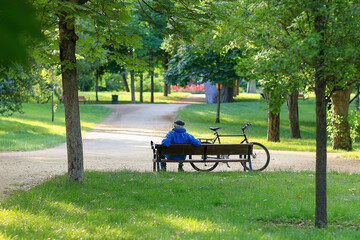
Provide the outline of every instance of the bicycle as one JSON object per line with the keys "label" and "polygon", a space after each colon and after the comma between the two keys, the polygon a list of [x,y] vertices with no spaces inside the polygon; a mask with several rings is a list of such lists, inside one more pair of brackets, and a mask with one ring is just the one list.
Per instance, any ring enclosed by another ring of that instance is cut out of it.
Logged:
{"label": "bicycle", "polygon": [[[248,170],[257,171],[261,171],[265,169],[269,165],[270,159],[270,154],[267,148],[263,144],[256,142],[249,142],[245,132],[247,128],[251,126],[251,123],[246,123],[242,128],[243,134],[219,135],[218,131],[222,127],[210,127],[210,130],[214,131],[215,138],[200,138],[201,144],[217,144],[215,143],[221,144],[220,137],[244,137],[240,144],[247,143],[253,143],[253,152],[250,157],[250,161],[251,167],[244,163],[240,163]],[[219,162],[210,163],[208,162],[204,162],[202,163],[190,163],[193,168],[198,171],[211,171],[218,166]],[[218,159],[225,159],[230,157],[228,156],[214,156],[211,158]],[[228,163],[227,162],[227,166],[230,167]]]}

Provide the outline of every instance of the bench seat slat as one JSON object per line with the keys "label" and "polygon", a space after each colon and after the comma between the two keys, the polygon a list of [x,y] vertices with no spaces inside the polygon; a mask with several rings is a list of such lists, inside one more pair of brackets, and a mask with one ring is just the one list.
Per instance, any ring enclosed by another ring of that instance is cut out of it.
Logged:
{"label": "bench seat slat", "polygon": [[248,154],[250,148],[251,154],[252,150],[252,144],[203,144],[197,147],[189,144],[173,144],[168,147],[160,146],[162,155],[203,155],[205,151],[206,155],[233,155]]}

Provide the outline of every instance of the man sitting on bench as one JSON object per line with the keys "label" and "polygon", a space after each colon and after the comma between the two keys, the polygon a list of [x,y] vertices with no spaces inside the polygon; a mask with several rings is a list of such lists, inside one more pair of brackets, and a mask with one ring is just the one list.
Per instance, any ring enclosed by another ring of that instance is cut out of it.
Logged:
{"label": "man sitting on bench", "polygon": [[[162,140],[162,145],[164,145],[168,147],[172,144],[191,144],[195,146],[197,146],[201,145],[200,141],[192,136],[191,134],[187,133],[185,127],[184,129],[185,122],[181,120],[178,120],[174,122],[173,129],[167,133],[166,137]],[[186,159],[186,155],[169,155],[165,156],[168,160],[184,160]],[[161,170],[166,171],[166,163],[161,162]],[[183,163],[181,162],[179,163],[178,172],[183,171]]]}

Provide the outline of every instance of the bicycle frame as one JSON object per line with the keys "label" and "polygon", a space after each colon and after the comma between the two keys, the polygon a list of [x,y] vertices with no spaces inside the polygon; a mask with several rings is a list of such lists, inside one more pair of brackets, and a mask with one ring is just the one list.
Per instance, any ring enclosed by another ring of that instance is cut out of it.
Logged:
{"label": "bicycle frame", "polygon": [[243,143],[249,143],[248,140],[248,139],[243,129],[243,134],[235,134],[225,135],[221,135],[216,131],[214,132],[215,138],[211,139],[203,139],[206,140],[211,140],[211,144],[212,143],[214,144],[217,140],[219,144],[221,144],[220,137],[244,137],[244,139],[240,142]]}

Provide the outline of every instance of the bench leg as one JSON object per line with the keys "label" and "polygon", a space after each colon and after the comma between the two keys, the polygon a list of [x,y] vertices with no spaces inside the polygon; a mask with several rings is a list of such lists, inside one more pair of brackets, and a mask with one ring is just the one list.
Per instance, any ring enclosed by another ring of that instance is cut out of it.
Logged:
{"label": "bench leg", "polygon": [[159,156],[157,156],[157,161],[156,162],[157,168],[157,172],[161,171],[160,170],[160,165]]}
{"label": "bench leg", "polygon": [[252,171],[252,167],[251,158],[250,156],[252,155],[248,154],[249,166],[250,171]]}

